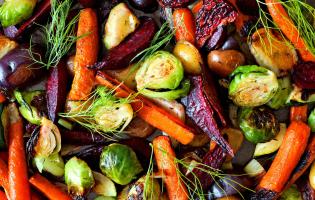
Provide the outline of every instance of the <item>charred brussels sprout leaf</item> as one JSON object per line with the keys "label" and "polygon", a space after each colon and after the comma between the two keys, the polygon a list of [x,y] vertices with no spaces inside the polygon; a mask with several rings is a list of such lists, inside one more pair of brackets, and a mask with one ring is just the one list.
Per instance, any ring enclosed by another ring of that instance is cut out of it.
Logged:
{"label": "charred brussels sprout leaf", "polygon": [[37,0],[5,0],[3,4],[0,8],[0,19],[2,26],[7,27],[13,25],[15,25],[29,18],[32,14],[33,10],[36,5]]}
{"label": "charred brussels sprout leaf", "polygon": [[276,109],[282,108],[281,107],[285,106],[285,105],[292,90],[292,87],[291,82],[289,77],[285,77],[278,79],[279,87],[277,91],[270,101],[266,104],[271,108]]}
{"label": "charred brussels sprout leaf", "polygon": [[68,187],[68,191],[72,194],[79,196],[83,195],[91,189],[95,183],[92,171],[85,161],[81,160],[76,157],[73,157],[66,163],[65,168],[65,181]]}
{"label": "charred brussels sprout leaf", "polygon": [[274,96],[277,91],[279,86],[276,75],[271,71],[265,68],[253,65],[248,66],[241,66],[236,69],[230,76],[231,80],[229,87],[229,97],[236,105],[241,106],[258,106],[262,105],[266,103]]}
{"label": "charred brussels sprout leaf", "polygon": [[129,147],[125,145],[115,143],[105,147],[104,148],[101,155],[100,162],[100,168],[103,174],[104,174],[115,182],[121,185],[125,185],[131,182],[143,169],[134,151]]}
{"label": "charred brussels sprout leaf", "polygon": [[244,133],[245,136],[247,140],[253,143],[259,143],[266,142],[270,140],[276,136],[280,129],[280,125],[272,111],[264,107],[256,107],[254,108],[243,108],[240,112],[239,124],[241,129]]}
{"label": "charred brussels sprout leaf", "polygon": [[61,156],[57,153],[56,153],[44,158],[46,157],[34,157],[34,161],[33,159],[35,165],[41,174],[43,170],[57,177],[62,177],[64,174],[64,166],[65,168],[64,162]]}
{"label": "charred brussels sprout leaf", "polygon": [[150,97],[155,98],[175,99],[186,95],[189,90],[189,86],[187,81],[182,82],[184,75],[184,69],[180,60],[170,53],[165,51],[157,51],[147,58],[143,63],[137,73],[135,77],[138,91],[143,94]]}

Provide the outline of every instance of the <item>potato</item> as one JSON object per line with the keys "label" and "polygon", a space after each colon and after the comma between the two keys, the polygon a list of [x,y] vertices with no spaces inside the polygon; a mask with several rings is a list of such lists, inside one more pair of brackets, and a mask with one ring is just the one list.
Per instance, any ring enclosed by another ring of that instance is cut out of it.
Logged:
{"label": "potato", "polygon": [[4,36],[0,36],[0,59],[10,51],[18,46],[18,44],[14,41],[13,41],[8,38]]}
{"label": "potato", "polygon": [[175,47],[173,51],[173,54],[182,62],[185,72],[191,74],[200,74],[201,72],[202,57],[201,56],[198,50],[194,45],[187,41],[183,40],[177,42]]}
{"label": "potato", "polygon": [[105,73],[106,73],[111,76],[115,78],[119,81],[124,82],[125,86],[126,85],[131,89],[136,89],[136,82],[135,80],[136,72],[139,70],[134,68],[134,65],[131,65],[124,69],[106,70],[105,69]]}
{"label": "potato", "polygon": [[226,77],[237,67],[245,64],[245,59],[244,55],[240,52],[235,50],[215,50],[213,51],[212,51],[208,54],[207,59],[208,65],[211,70],[217,74],[222,77]]}

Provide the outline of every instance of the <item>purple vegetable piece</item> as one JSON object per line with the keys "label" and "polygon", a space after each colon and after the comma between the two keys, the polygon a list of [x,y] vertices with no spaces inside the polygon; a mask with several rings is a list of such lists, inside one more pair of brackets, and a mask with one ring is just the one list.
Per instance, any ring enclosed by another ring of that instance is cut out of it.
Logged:
{"label": "purple vegetable piece", "polygon": [[62,138],[62,142],[68,144],[89,145],[94,144],[106,144],[109,142],[105,137],[101,135],[96,133],[92,133],[87,131],[77,130],[62,130],[61,133]]}
{"label": "purple vegetable piece", "polygon": [[46,84],[46,93],[47,105],[48,115],[49,119],[50,119],[55,122],[57,117],[57,114],[62,110],[66,100],[67,92],[67,72],[66,65],[64,60],[61,60],[58,64],[57,66],[53,67],[50,69],[50,73]]}

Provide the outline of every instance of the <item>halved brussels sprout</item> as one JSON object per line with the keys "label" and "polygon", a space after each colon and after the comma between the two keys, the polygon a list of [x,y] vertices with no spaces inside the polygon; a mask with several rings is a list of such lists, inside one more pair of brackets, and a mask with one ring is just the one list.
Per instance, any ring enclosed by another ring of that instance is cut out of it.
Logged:
{"label": "halved brussels sprout", "polygon": [[29,18],[32,14],[33,10],[36,6],[37,0],[5,0],[3,4],[0,8],[0,20],[3,27],[7,27],[13,25],[15,25]]}
{"label": "halved brussels sprout", "polygon": [[64,162],[62,158],[58,153],[55,153],[47,157],[45,157],[35,156],[33,162],[34,160],[34,164],[40,173],[42,173],[42,171],[45,171],[57,177],[62,177],[64,174],[64,166],[65,168]]}
{"label": "halved brussels sprout", "polygon": [[124,38],[134,31],[138,26],[141,23],[128,7],[125,3],[120,3],[114,7],[110,12],[108,19],[105,26],[105,31],[104,42],[107,49],[110,49],[116,46],[121,42],[125,39]]}
{"label": "halved brussels sprout", "polygon": [[95,183],[92,171],[85,161],[82,160],[77,158],[78,157],[73,157],[66,163],[65,168],[65,183],[66,183],[68,187],[68,191],[72,194],[79,196],[81,196],[85,194],[93,187]]}
{"label": "halved brussels sprout", "polygon": [[287,75],[286,77],[280,78],[278,79],[279,87],[277,91],[270,101],[266,104],[271,108],[276,109],[278,109],[284,106],[287,102],[289,96],[292,90],[292,87],[290,79]]}
{"label": "halved brussels sprout", "polygon": [[312,132],[315,132],[315,109],[313,109],[308,118],[308,124],[311,129]]}
{"label": "halved brussels sprout", "polygon": [[237,68],[233,72],[230,76],[231,80],[229,87],[229,97],[236,105],[241,106],[247,106],[249,107],[254,106],[258,106],[262,105],[266,103],[274,96],[277,91],[279,86],[276,75],[271,71],[265,68],[254,65],[250,65],[248,66],[241,66]]}
{"label": "halved brussels sprout", "polygon": [[259,143],[266,142],[270,140],[276,136],[280,129],[280,126],[278,121],[276,117],[272,111],[264,107],[255,107],[253,108],[243,108],[240,112],[239,124],[241,129],[244,133],[246,139],[251,142],[254,143]]}
{"label": "halved brussels sprout", "polygon": [[99,195],[110,197],[114,197],[117,196],[117,193],[115,185],[111,180],[102,174],[97,172],[94,172],[93,170],[93,175],[95,180],[95,184],[93,188],[92,189],[93,192]]}
{"label": "halved brussels sprout", "polygon": [[283,192],[279,199],[280,200],[301,200],[303,199],[301,193],[298,189],[296,185],[292,185],[292,186],[285,190]]}
{"label": "halved brussels sprout", "polygon": [[[158,96],[163,98],[170,99],[178,98],[184,93],[178,91],[176,95],[176,89],[183,91],[183,89],[178,89],[178,87],[182,81],[184,74],[184,70],[180,60],[170,53],[165,51],[157,51],[146,59],[141,66],[137,73],[135,78],[137,84],[137,88],[139,92],[149,96],[152,94],[155,94],[151,97],[157,96],[158,92],[165,92],[158,95]],[[153,91],[150,93],[147,91],[149,90]],[[174,94],[170,92],[175,92]],[[186,84],[187,87],[187,81]]]}
{"label": "halved brussels sprout", "polygon": [[125,185],[131,182],[143,169],[134,151],[129,147],[125,145],[115,143],[108,146],[105,146],[102,152],[100,159],[100,168],[103,174],[104,174],[115,182],[121,185]]}
{"label": "halved brussels sprout", "polygon": [[315,92],[313,90],[303,89],[294,84],[293,85],[293,89],[290,94],[287,100],[287,101],[288,104],[293,103],[297,103],[295,102],[302,103],[310,103],[315,102]]}

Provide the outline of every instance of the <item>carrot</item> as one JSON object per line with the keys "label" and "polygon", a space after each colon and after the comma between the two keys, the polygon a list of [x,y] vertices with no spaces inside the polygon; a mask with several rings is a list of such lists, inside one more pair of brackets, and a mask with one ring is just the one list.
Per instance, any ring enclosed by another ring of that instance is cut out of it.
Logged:
{"label": "carrot", "polygon": [[2,103],[6,101],[6,99],[5,95],[0,92],[0,103]]}
{"label": "carrot", "polygon": [[4,161],[0,159],[0,186],[4,188],[4,190],[8,192],[9,190],[8,174],[8,170],[7,166]]}
{"label": "carrot", "polygon": [[269,11],[270,14],[276,24],[287,38],[291,41],[295,48],[299,51],[301,58],[305,61],[311,61],[315,62],[315,55],[309,50],[307,45],[306,43],[299,33],[299,31],[292,20],[291,20],[286,11],[279,0],[266,0],[265,2]]}
{"label": "carrot", "polygon": [[9,118],[9,136],[8,153],[9,151],[8,160],[8,165],[9,187],[9,193],[10,199],[19,200],[31,200],[30,193],[30,186],[28,181],[27,170],[28,169],[26,161],[25,154],[23,135],[23,123],[21,117],[19,116],[19,112],[15,104],[11,103],[8,107],[10,115]]}
{"label": "carrot", "polygon": [[5,162],[9,161],[8,160],[8,153],[6,152],[2,152],[4,151],[0,152],[0,159],[1,159]]}
{"label": "carrot", "polygon": [[40,191],[47,197],[50,199],[55,200],[71,200],[72,198],[67,194],[62,191],[56,186],[50,182],[45,178],[39,174],[37,173],[31,177],[29,181],[30,183]]}
{"label": "carrot", "polygon": [[74,60],[74,77],[72,85],[68,98],[71,100],[86,100],[91,92],[94,85],[95,76],[95,72],[87,67],[94,64],[97,60],[98,52],[99,48],[98,33],[98,27],[97,16],[95,12],[90,8],[86,8],[81,11],[79,19],[78,26],[77,36],[82,38],[77,40],[76,45],[76,52]]}
{"label": "carrot", "polygon": [[153,147],[154,153],[158,168],[163,179],[165,183],[168,194],[169,199],[172,200],[186,200],[188,199],[188,195],[187,190],[183,183],[182,183],[180,178],[177,172],[177,166],[174,159],[175,159],[175,154],[171,146],[170,139],[166,136],[159,136],[153,139]]}
{"label": "carrot", "polygon": [[310,128],[306,124],[301,121],[292,121],[285,134],[283,141],[277,154],[269,169],[265,175],[262,179],[257,188],[274,192],[279,193],[283,190],[285,185],[289,179],[291,174],[295,167],[298,163],[307,145],[308,140],[310,133]]}
{"label": "carrot", "polygon": [[185,40],[193,44],[195,43],[195,31],[196,29],[194,17],[190,9],[186,8],[178,8],[180,9],[176,9],[173,13],[173,21],[175,29],[175,37],[177,41],[181,40]]}
{"label": "carrot", "polygon": [[7,200],[6,194],[2,191],[0,189],[0,200]]}
{"label": "carrot", "polygon": [[294,106],[290,108],[290,120],[293,121],[300,121],[298,120],[305,122],[307,121],[307,109],[308,107],[306,103],[305,105],[299,106]]}
{"label": "carrot", "polygon": [[201,8],[202,8],[203,2],[203,0],[199,0],[192,8],[192,13],[196,16]]}
{"label": "carrot", "polygon": [[[180,119],[170,114],[165,110],[157,106],[149,100],[142,96],[138,95],[135,102],[134,100],[131,105],[136,112],[138,116],[151,125],[165,132],[169,135],[183,144],[188,144],[193,140],[194,136],[191,129],[184,124]],[[116,93],[116,96],[123,98],[127,97],[135,93],[133,91],[123,84],[112,78],[106,74],[102,72],[98,72],[96,78],[96,83],[107,87],[111,89],[115,89]]]}

